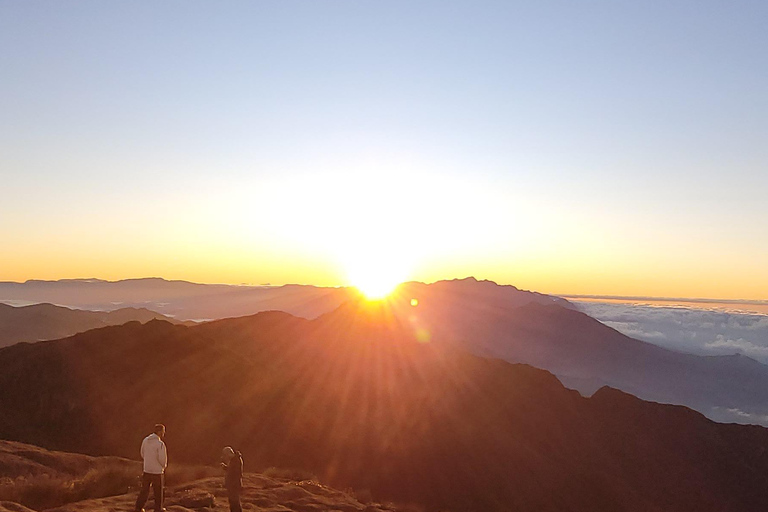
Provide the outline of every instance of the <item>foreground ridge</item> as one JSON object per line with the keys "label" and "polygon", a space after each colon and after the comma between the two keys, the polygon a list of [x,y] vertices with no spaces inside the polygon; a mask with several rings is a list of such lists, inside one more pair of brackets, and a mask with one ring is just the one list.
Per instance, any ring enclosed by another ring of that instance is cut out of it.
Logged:
{"label": "foreground ridge", "polygon": [[[244,509],[269,510],[333,511],[348,512],[373,512],[396,511],[392,506],[377,504],[363,504],[350,492],[344,492],[333,489],[313,480],[295,480],[280,478],[271,478],[263,474],[244,474],[243,479],[243,487],[241,501]],[[196,481],[166,489],[165,506],[169,512],[182,512],[198,510],[215,511],[228,511],[229,509],[222,478],[216,477]],[[125,495],[77,502],[53,509],[48,512],[117,512],[132,510],[136,496],[134,492]],[[152,510],[152,499],[147,503],[146,510]]]}

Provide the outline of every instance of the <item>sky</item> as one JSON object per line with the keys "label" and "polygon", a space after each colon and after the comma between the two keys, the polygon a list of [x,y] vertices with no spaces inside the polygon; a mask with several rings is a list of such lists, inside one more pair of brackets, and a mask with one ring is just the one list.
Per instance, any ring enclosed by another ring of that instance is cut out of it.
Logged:
{"label": "sky", "polygon": [[152,276],[215,283],[353,285],[364,281],[433,280],[471,275],[546,293],[768,299],[768,39],[766,2],[660,1],[289,1],[0,1],[0,280],[94,277],[112,279]]}

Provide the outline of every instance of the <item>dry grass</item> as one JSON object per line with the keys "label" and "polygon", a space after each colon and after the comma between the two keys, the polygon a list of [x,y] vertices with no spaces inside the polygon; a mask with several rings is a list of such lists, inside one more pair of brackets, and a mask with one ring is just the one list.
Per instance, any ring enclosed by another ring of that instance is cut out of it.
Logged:
{"label": "dry grass", "polygon": [[283,468],[270,467],[263,472],[264,475],[270,478],[287,480],[302,481],[308,480],[317,481],[318,477],[313,473],[309,471],[299,469]]}
{"label": "dry grass", "polygon": [[198,465],[172,464],[167,468],[165,480],[166,486],[174,486],[201,479],[212,477],[223,477],[224,473],[221,469],[217,467]]}
{"label": "dry grass", "polygon": [[[46,474],[0,479],[0,501],[13,501],[34,509],[54,508],[65,504],[88,499],[120,495],[136,490],[139,484],[141,468],[139,463],[128,461],[110,461],[91,468],[84,475]],[[168,468],[166,479],[167,485],[176,485],[203,478],[221,475],[221,471],[209,466],[172,465]]]}

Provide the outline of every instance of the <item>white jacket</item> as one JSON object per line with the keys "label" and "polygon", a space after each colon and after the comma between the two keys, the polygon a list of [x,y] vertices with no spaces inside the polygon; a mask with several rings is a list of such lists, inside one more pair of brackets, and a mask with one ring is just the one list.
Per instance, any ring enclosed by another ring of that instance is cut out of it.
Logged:
{"label": "white jacket", "polygon": [[157,434],[153,433],[146,437],[143,441],[141,447],[141,454],[143,461],[143,472],[153,474],[163,474],[167,464],[167,455],[165,443],[161,440]]}

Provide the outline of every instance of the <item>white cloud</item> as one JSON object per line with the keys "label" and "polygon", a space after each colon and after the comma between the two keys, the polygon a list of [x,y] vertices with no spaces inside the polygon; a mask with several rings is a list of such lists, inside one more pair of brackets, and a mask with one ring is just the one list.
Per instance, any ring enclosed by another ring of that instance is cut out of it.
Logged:
{"label": "white cloud", "polygon": [[665,305],[661,306],[644,303],[633,304],[629,303],[598,302],[571,300],[584,312],[626,335],[667,348],[679,351],[703,355],[719,355],[742,354],[768,364],[768,315],[708,308],[704,303],[701,307]]}
{"label": "white cloud", "polygon": [[737,408],[730,408],[714,407],[709,412],[708,416],[716,421],[723,423],[730,423],[753,424],[766,426],[768,423],[768,415],[759,413],[749,413]]}
{"label": "white cloud", "polygon": [[730,339],[719,333],[714,341],[706,343],[706,348],[717,349],[727,349],[758,359],[768,360],[768,346],[759,346],[743,338],[734,339]]}

